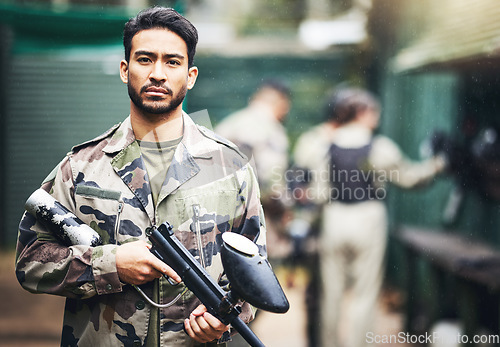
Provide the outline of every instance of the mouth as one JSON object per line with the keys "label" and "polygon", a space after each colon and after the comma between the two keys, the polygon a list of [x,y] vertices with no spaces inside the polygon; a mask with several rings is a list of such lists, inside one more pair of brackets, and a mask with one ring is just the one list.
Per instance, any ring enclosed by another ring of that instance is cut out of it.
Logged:
{"label": "mouth", "polygon": [[146,87],[145,93],[151,96],[164,96],[170,94],[170,93],[167,89],[159,87],[148,87],[147,89]]}

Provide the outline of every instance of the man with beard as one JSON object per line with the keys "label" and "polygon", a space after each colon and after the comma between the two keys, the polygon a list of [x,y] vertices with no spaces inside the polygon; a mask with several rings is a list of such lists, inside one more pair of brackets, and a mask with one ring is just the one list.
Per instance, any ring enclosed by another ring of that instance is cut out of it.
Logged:
{"label": "man with beard", "polygon": [[[221,233],[227,231],[237,232],[253,240],[265,255],[265,232],[255,176],[245,157],[232,144],[193,122],[182,109],[182,103],[187,92],[196,82],[198,71],[193,62],[198,37],[195,27],[185,18],[172,9],[157,7],[142,11],[126,23],[123,38],[126,58],[120,63],[120,77],[127,85],[130,98],[130,115],[122,122],[95,139],[74,147],[41,186],[76,215],[100,234],[103,244],[95,247],[78,245],[65,246],[29,214],[25,214],[20,224],[16,263],[16,274],[22,286],[32,292],[60,295],[67,297],[61,346],[197,346],[228,341],[230,328],[208,313],[199,300],[180,283],[180,277],[168,266],[150,253],[145,232],[146,228],[168,221],[173,227],[176,235],[214,279],[221,279],[223,270],[220,257]],[[132,285],[140,286],[154,301],[164,304],[160,309],[146,301]],[[241,318],[248,322],[254,313],[245,305]]]}

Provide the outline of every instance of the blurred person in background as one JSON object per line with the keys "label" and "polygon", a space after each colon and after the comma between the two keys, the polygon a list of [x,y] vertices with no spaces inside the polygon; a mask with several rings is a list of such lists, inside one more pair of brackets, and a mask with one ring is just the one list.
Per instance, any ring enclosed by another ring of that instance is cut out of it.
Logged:
{"label": "blurred person in background", "polygon": [[[168,221],[183,244],[197,259],[214,279],[222,278],[223,269],[220,257],[220,234],[225,231],[238,232],[255,241],[265,255],[265,232],[257,182],[252,168],[243,154],[228,141],[195,123],[182,109],[182,104],[188,90],[194,87],[199,71],[193,63],[198,37],[197,29],[185,18],[171,8],[155,7],[142,11],[126,23],[123,38],[125,57],[120,64],[120,78],[127,85],[130,99],[130,116],[95,139],[74,147],[43,183],[42,187],[86,224],[94,228],[102,238],[104,244],[95,246],[61,244],[49,230],[29,214],[25,214],[20,224],[16,258],[16,275],[21,285],[28,291],[66,296],[61,346],[201,346],[223,344],[229,339],[229,327],[210,314],[195,296],[181,283],[172,284],[163,275],[178,283],[181,279],[170,267],[152,254],[146,235],[147,228]],[[153,307],[132,285],[140,285],[147,294],[166,306],[161,308]],[[247,322],[253,317],[249,305],[245,303],[240,317]]]}
{"label": "blurred person in background", "polygon": [[[319,304],[320,310],[319,338],[322,347],[337,346],[357,347],[366,345],[366,334],[372,330],[375,309],[383,278],[388,222],[384,199],[386,195],[385,184],[389,182],[404,188],[412,188],[428,183],[445,168],[446,162],[440,155],[421,162],[410,161],[393,141],[384,136],[374,134],[379,122],[381,107],[375,96],[365,90],[356,88],[340,88],[328,97],[325,108],[327,121],[299,137],[294,153],[295,167],[301,167],[308,176],[300,192],[295,194],[304,206],[291,224],[301,224],[301,230],[309,231],[314,224],[318,225],[319,232],[317,246],[321,284]],[[347,307],[340,311],[349,289],[351,294]]]}
{"label": "blurred person in background", "polygon": [[261,200],[266,220],[267,242],[267,251],[270,262],[274,265],[281,265],[291,253],[291,244],[287,234],[286,225],[289,214],[285,192],[286,187],[285,172],[288,168],[288,157],[289,145],[286,130],[283,124],[289,112],[291,105],[291,91],[283,81],[276,79],[264,80],[252,95],[246,107],[227,116],[215,127],[214,131],[232,142],[254,162],[261,193]]}

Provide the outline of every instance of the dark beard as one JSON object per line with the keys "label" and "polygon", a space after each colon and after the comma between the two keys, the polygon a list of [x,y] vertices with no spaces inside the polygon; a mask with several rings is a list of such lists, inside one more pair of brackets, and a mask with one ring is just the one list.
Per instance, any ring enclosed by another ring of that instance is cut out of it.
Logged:
{"label": "dark beard", "polygon": [[[158,100],[152,99],[151,103],[146,103],[131,85],[132,84],[128,83],[128,93],[130,98],[137,108],[147,113],[152,114],[167,114],[176,109],[183,101],[188,90],[185,84],[176,96],[173,96],[172,90],[163,86],[162,87],[168,90],[173,97],[169,103],[165,104],[160,103],[161,98],[156,99]],[[147,85],[141,88],[141,93],[148,88],[153,85]]]}

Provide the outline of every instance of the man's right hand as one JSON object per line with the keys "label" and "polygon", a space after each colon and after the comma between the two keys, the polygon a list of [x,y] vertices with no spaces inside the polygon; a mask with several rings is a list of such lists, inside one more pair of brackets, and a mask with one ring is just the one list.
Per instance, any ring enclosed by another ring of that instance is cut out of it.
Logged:
{"label": "man's right hand", "polygon": [[140,285],[151,281],[164,275],[166,275],[178,283],[182,281],[179,275],[170,267],[153,255],[150,251],[151,245],[141,239],[140,241],[131,242],[118,246],[116,252],[116,264],[118,273],[120,280],[126,283],[137,285]]}

